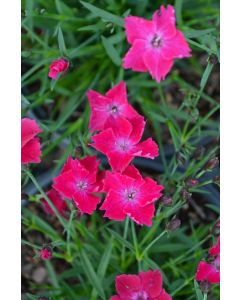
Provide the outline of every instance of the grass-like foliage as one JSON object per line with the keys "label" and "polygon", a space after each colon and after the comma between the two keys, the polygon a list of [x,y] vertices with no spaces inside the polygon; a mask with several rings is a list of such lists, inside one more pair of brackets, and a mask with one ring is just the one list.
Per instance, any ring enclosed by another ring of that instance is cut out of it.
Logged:
{"label": "grass-like foliage", "polygon": [[[209,292],[195,278],[199,262],[207,258],[209,249],[217,240],[215,224],[219,218],[219,171],[217,158],[219,151],[219,0],[178,0],[174,1],[120,0],[83,1],[71,0],[24,0],[22,4],[22,118],[34,119],[41,129],[39,135],[41,146],[41,163],[22,164],[22,250],[23,258],[22,277],[23,299],[39,299],[43,297],[56,300],[89,300],[107,299],[116,294],[115,277],[122,274],[134,274],[151,269],[161,271],[163,278],[163,287],[174,300],[219,300],[219,284],[213,284]],[[146,121],[143,141],[152,136],[159,148],[159,156],[153,160],[138,157],[132,161],[144,177],[150,177],[164,187],[164,196],[154,203],[156,209],[152,226],[140,226],[128,217],[123,221],[115,221],[104,217],[104,212],[98,209],[91,215],[81,213],[70,199],[65,199],[68,211],[67,216],[63,216],[52,203],[48,192],[69,156],[81,159],[89,155],[96,155],[101,162],[100,170],[110,170],[107,158],[90,146],[92,133],[89,129],[90,109],[86,94],[89,88],[103,94],[122,80],[126,83],[129,103]],[[177,28],[182,31],[191,50],[191,57],[175,60],[173,67],[164,80],[158,83],[149,74],[122,68],[122,60],[129,48],[124,27],[124,18],[130,15],[150,19],[160,5],[172,4],[175,8]],[[48,77],[50,63],[61,58],[68,63],[66,72],[62,72],[54,80]],[[41,250],[45,246],[49,252],[50,259],[41,259]]]}

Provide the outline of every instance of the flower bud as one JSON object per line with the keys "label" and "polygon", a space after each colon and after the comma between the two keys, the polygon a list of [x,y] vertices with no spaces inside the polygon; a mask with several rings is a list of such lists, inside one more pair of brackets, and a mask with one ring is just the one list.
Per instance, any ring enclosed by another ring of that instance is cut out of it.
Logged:
{"label": "flower bud", "polygon": [[189,178],[191,179],[187,179],[186,184],[188,187],[193,187],[199,184],[199,181],[197,179],[193,179]]}
{"label": "flower bud", "polygon": [[209,62],[214,65],[218,63],[218,60],[217,56],[213,55],[212,54],[209,58]]}
{"label": "flower bud", "polygon": [[205,166],[205,170],[211,170],[217,167],[219,163],[219,161],[218,157],[215,157],[213,158],[207,162]]}
{"label": "flower bud", "polygon": [[201,146],[197,148],[196,149],[193,153],[193,158],[197,160],[201,159],[201,158],[203,155],[205,150],[203,146]]}
{"label": "flower bud", "polygon": [[164,206],[168,207],[172,205],[173,203],[173,199],[172,198],[167,196],[163,196],[162,198],[162,202]]}
{"label": "flower bud", "polygon": [[167,222],[166,229],[168,231],[174,231],[178,229],[181,225],[181,220],[175,217],[168,223]]}
{"label": "flower bud", "polygon": [[184,188],[181,190],[181,192],[182,198],[187,201],[189,201],[191,199],[192,193],[188,192],[188,190]]}
{"label": "flower bud", "polygon": [[43,247],[41,250],[41,259],[44,260],[48,260],[52,258],[52,249],[49,247]]}
{"label": "flower bud", "polygon": [[203,280],[202,282],[201,280],[200,287],[201,291],[204,293],[208,293],[211,289],[211,283],[209,281],[205,280]]}
{"label": "flower bud", "polygon": [[77,158],[81,158],[83,155],[83,150],[82,146],[77,146],[75,149],[75,157]]}

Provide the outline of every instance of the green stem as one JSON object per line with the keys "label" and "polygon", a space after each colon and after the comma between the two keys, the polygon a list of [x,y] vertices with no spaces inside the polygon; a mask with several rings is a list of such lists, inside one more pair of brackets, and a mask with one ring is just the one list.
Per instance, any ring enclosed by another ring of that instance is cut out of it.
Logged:
{"label": "green stem", "polygon": [[135,225],[134,221],[131,221],[131,225],[132,233],[133,240],[135,252],[135,256],[137,261],[139,262],[140,258],[140,256],[138,244],[137,238],[136,236]]}
{"label": "green stem", "polygon": [[208,296],[208,294],[206,293],[204,293],[204,297],[203,300],[207,300]]}
{"label": "green stem", "polygon": [[66,223],[64,219],[61,216],[58,211],[52,203],[51,201],[43,190],[38,183],[34,176],[29,170],[23,169],[27,176],[31,179],[33,183],[36,187],[42,196],[47,202],[48,204],[55,214],[64,228],[66,227]]}
{"label": "green stem", "polygon": [[161,234],[152,241],[144,250],[140,256],[141,260],[144,256],[146,252],[147,254],[147,251],[160,239],[163,235],[164,237],[164,234],[168,231],[164,230]]}
{"label": "green stem", "polygon": [[[127,238],[128,229],[129,225],[129,218],[127,215],[125,222],[124,233],[123,237],[125,241]],[[125,245],[123,244],[121,256],[121,262],[122,266],[123,266],[125,259]]]}

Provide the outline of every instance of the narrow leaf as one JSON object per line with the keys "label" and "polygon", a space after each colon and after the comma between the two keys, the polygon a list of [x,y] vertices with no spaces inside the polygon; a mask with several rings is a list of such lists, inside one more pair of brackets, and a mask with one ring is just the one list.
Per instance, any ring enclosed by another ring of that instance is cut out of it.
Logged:
{"label": "narrow leaf", "polygon": [[60,51],[62,56],[66,55],[67,57],[67,52],[64,39],[62,31],[60,26],[58,26],[58,43]]}
{"label": "narrow leaf", "polygon": [[212,65],[209,61],[205,70],[201,79],[200,86],[201,91],[203,91],[204,88],[210,75],[213,68],[213,63]]}
{"label": "narrow leaf", "polygon": [[119,26],[124,27],[124,20],[120,17],[108,12],[93,5],[89,3],[82,1],[79,2],[83,5],[83,6],[89,10],[95,15],[102,18],[102,19],[113,23]]}
{"label": "narrow leaf", "polygon": [[102,42],[105,49],[108,55],[115,65],[116,64],[117,66],[121,66],[122,62],[121,58],[119,54],[112,44],[110,43],[108,39],[107,39],[103,36],[101,36]]}

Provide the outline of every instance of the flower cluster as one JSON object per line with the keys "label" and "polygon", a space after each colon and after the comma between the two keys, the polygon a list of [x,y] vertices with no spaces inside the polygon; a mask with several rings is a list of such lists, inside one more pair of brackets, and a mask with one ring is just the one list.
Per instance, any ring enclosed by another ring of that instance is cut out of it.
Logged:
{"label": "flower cluster", "polygon": [[171,300],[172,298],[162,287],[162,276],[160,270],[156,270],[152,271],[150,270],[146,272],[140,272],[139,275],[126,275],[124,274],[116,277],[116,288],[118,295],[111,296],[110,300]]}

